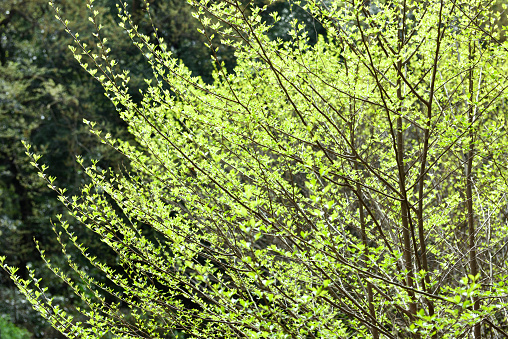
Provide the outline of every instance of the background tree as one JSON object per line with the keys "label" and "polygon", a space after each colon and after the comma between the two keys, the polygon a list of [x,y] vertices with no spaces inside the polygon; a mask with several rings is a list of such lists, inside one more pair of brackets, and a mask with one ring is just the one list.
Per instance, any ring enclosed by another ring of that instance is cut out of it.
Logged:
{"label": "background tree", "polygon": [[[21,280],[9,265],[4,266],[20,290],[55,328],[69,336],[166,337],[178,329],[193,337],[270,337],[445,338],[506,336],[506,180],[506,117],[503,111],[506,94],[506,46],[495,24],[500,18],[490,2],[416,2],[380,1],[343,3],[315,1],[298,3],[327,33],[312,46],[307,29],[297,20],[290,21],[289,40],[269,37],[281,19],[275,11],[269,24],[260,15],[271,10],[238,2],[191,1],[216,65],[212,84],[201,80],[174,58],[170,46],[158,35],[144,35],[136,23],[140,14],[130,16],[120,5],[120,23],[154,72],[139,100],[130,93],[128,75],[119,71],[99,24],[100,14],[89,4],[97,42],[87,45],[61,20],[76,42],[75,58],[100,83],[135,137],[136,147],[99,131],[94,123],[85,121],[98,138],[128,158],[129,170],[104,170],[97,161],[78,160],[92,183],[84,186],[79,195],[70,195],[58,188],[28,144],[28,155],[71,214],[118,254],[121,270],[102,261],[79,242],[68,221],[60,215],[61,230],[56,233],[66,254],[69,242],[116,287],[103,284],[73,259],[68,259],[75,278],[49,262],[48,266],[86,304],[83,322],[77,322],[47,299],[38,279]],[[235,50],[236,66],[232,71],[217,53],[224,47]],[[152,4],[144,2],[148,14]]]}

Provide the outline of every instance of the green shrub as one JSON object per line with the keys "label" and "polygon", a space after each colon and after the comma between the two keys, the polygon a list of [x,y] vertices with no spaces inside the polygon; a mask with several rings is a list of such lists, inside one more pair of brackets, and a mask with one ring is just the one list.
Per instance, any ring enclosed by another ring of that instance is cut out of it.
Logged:
{"label": "green shrub", "polygon": [[11,322],[9,318],[3,315],[0,315],[0,338],[5,339],[27,339],[31,338],[29,333],[26,329],[20,328],[16,326]]}

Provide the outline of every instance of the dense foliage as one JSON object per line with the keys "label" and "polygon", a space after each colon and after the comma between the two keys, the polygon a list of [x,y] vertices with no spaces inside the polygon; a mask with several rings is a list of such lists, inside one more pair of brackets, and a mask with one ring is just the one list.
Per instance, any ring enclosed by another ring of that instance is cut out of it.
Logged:
{"label": "dense foliage", "polygon": [[[70,213],[119,256],[114,267],[84,245],[66,217],[58,214],[57,237],[65,255],[79,252],[89,266],[68,255],[69,272],[46,259],[47,266],[83,301],[78,322],[46,294],[47,289],[29,269],[31,279],[18,278],[15,267],[3,265],[21,292],[57,330],[70,337],[168,337],[182,332],[191,337],[304,338],[419,338],[504,337],[508,331],[507,240],[507,118],[505,110],[507,79],[507,46],[497,25],[502,15],[490,1],[387,1],[350,2],[313,0],[289,3],[318,22],[323,35],[311,38],[301,19],[287,20],[267,6],[250,7],[246,2],[195,0],[189,2],[214,62],[214,72],[207,82],[179,62],[172,47],[155,28],[145,36],[137,22],[142,12],[149,21],[155,5],[145,1],[141,12],[132,14],[120,3],[120,26],[153,70],[138,98],[130,88],[130,76],[114,53],[119,36],[111,36],[101,26],[101,12],[88,1],[95,43],[84,41],[65,18],[58,17],[75,42],[74,57],[101,84],[135,139],[135,144],[100,131],[96,123],[84,120],[95,136],[128,159],[129,168],[107,168],[101,162],[78,157],[78,163],[91,182],[71,195],[61,188],[29,144],[25,143],[32,164]],[[290,28],[285,39],[272,33],[286,21]],[[234,50],[235,67],[219,54],[224,50]],[[99,278],[89,273],[90,265],[103,273]]]}

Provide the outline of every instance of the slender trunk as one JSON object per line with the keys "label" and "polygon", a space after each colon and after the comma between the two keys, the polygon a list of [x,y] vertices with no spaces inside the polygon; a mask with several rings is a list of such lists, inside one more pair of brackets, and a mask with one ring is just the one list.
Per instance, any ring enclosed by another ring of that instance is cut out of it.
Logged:
{"label": "slender trunk", "polygon": [[[366,230],[365,220],[365,216],[362,203],[359,200],[359,209],[361,229],[361,234],[363,245],[364,243],[366,253],[368,254],[368,244]],[[367,297],[368,301],[369,311],[373,319],[376,319],[376,315],[374,307],[373,292],[372,284],[369,282],[367,282]],[[371,332],[374,339],[379,339],[379,334],[378,329],[374,326],[371,327]],[[362,195],[361,185],[358,183],[356,185],[357,194],[360,198]],[[358,163],[355,161],[354,165],[355,171],[358,171]]]}
{"label": "slender trunk", "polygon": [[[362,198],[362,190],[361,186],[358,181],[356,184],[356,194],[358,198],[359,210],[362,243],[364,244],[366,253],[368,256],[368,242],[366,230],[365,213]],[[370,328],[373,338],[374,339],[379,339],[379,332],[376,326],[376,316],[374,304],[373,291],[373,287],[371,283],[367,281],[366,291],[367,289],[367,300],[370,314],[373,320],[374,325]],[[354,113],[356,110],[356,102],[354,100],[351,107],[350,105],[351,115],[353,120],[350,126],[350,142],[353,151],[356,147],[355,136],[355,122]],[[354,161],[354,169],[357,174],[359,169],[357,158]]]}
{"label": "slender trunk", "polygon": [[[418,209],[417,211],[419,239],[420,247],[422,268],[426,273],[421,282],[425,291],[427,290],[427,286],[430,286],[430,279],[428,274],[429,270],[425,237],[423,214],[423,204],[424,188],[427,158],[429,149],[429,143],[433,104],[436,77],[438,65],[439,55],[441,44],[442,34],[444,34],[444,27],[442,33],[441,28],[443,4],[441,4],[439,15],[439,23],[437,27],[437,32],[436,47],[430,89],[430,94],[427,106],[427,122],[424,131],[424,141],[418,186]],[[433,316],[435,312],[433,303],[431,299],[427,298],[426,299],[429,315]],[[433,338],[437,338],[437,332],[433,336]]]}
{"label": "slender trunk", "polygon": [[[476,277],[478,273],[476,246],[475,232],[472,190],[473,182],[472,175],[472,171],[474,151],[474,132],[472,127],[474,120],[473,98],[474,92],[474,72],[471,65],[470,67],[469,76],[469,96],[470,102],[468,112],[469,134],[469,147],[466,162],[466,194],[467,216],[468,228],[470,269],[471,275]],[[481,323],[479,322],[474,325],[474,339],[481,339]],[[480,309],[480,303],[478,297],[474,296],[473,299],[473,310],[476,311]],[[471,63],[474,58],[474,46],[472,47],[470,41],[469,46],[469,57]]]}
{"label": "slender trunk", "polygon": [[[400,190],[403,196],[401,203],[402,232],[403,236],[403,247],[405,268],[407,272],[406,280],[406,284],[409,288],[413,288],[414,282],[413,265],[411,251],[411,244],[409,224],[409,219],[407,205],[407,199],[405,183],[405,174],[403,160],[404,146],[403,142],[402,117],[397,117],[397,144],[399,175],[399,184]],[[408,293],[411,299],[410,305],[410,312],[413,316],[417,314],[417,309],[415,301],[415,295],[413,291],[409,290]]]}
{"label": "slender trunk", "polygon": [[[412,289],[414,285],[414,273],[411,249],[411,235],[406,187],[406,175],[404,163],[404,135],[403,137],[402,103],[404,99],[402,92],[402,81],[399,76],[397,80],[397,97],[399,104],[397,122],[397,130],[396,139],[397,149],[396,158],[398,167],[399,181],[399,188],[402,196],[401,207],[402,230],[403,238],[403,247],[405,268],[407,273],[406,278],[406,285]],[[406,4],[405,0],[401,12],[401,22],[398,34],[399,41],[398,46],[399,53],[403,50],[405,35]],[[417,313],[417,309],[415,293],[411,290],[407,290],[410,298],[409,310],[411,315],[411,321],[414,321]],[[397,66],[400,75],[402,72],[402,60],[398,60]],[[420,336],[414,335],[418,338]]]}
{"label": "slender trunk", "polygon": [[[424,186],[427,157],[429,145],[429,126],[426,127],[424,134],[424,143],[422,161],[420,170],[420,174],[418,194],[418,230],[420,246],[422,268],[426,272],[424,278],[421,280],[424,290],[427,290],[427,286],[430,286],[429,269],[427,255],[427,250],[426,246],[424,226],[423,215],[423,202]],[[433,316],[435,312],[433,303],[431,299],[425,298],[428,308],[429,316]],[[430,125],[431,113],[429,113],[428,118],[428,125]],[[436,333],[433,337],[434,338],[438,337]]]}

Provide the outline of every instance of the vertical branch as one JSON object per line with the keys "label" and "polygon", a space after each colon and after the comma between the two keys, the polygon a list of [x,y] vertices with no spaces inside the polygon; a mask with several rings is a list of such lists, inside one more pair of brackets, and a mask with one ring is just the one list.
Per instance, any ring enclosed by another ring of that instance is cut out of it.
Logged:
{"label": "vertical branch", "polygon": [[[424,130],[424,143],[422,153],[420,172],[418,186],[418,207],[417,212],[418,224],[418,228],[420,247],[422,267],[425,272],[425,276],[422,282],[424,289],[430,284],[428,262],[425,237],[423,214],[423,206],[424,188],[427,158],[429,149],[429,145],[431,121],[433,113],[433,103],[439,56],[442,38],[445,27],[441,32],[442,21],[443,1],[441,1],[437,29],[436,47],[433,64],[430,87],[430,96],[427,105],[427,117],[426,126]],[[426,298],[427,303],[430,316],[434,315],[434,306],[432,300]]]}
{"label": "vertical branch", "polygon": [[[361,233],[362,241],[365,247],[366,254],[368,254],[368,243],[366,234],[365,223],[365,217],[362,203],[360,201],[359,206],[360,219],[361,229]],[[371,283],[367,281],[367,292],[369,311],[373,319],[376,319],[376,315],[374,306],[373,291],[373,287]],[[379,339],[379,334],[378,330],[374,325],[371,328],[372,335],[374,339]],[[359,183],[357,183],[356,186],[358,196],[362,196],[362,192],[361,187]],[[358,163],[356,160],[354,167],[356,172],[358,169]]]}
{"label": "vertical branch", "polygon": [[[359,200],[359,211],[361,230],[361,234],[362,242],[364,245],[366,254],[368,254],[368,243],[366,231],[365,215],[361,199],[362,195],[362,191],[360,183],[357,180],[356,187],[356,194]],[[376,315],[374,306],[373,291],[373,287],[371,283],[367,281],[367,298],[370,315],[371,315],[373,319],[376,319]],[[355,132],[354,134],[355,127],[354,114],[353,119],[351,123],[351,145],[353,149],[356,148],[355,143]],[[379,339],[379,332],[376,326],[371,326],[371,332],[374,339]],[[358,172],[358,161],[356,158],[354,161],[354,169],[357,174]],[[356,110],[353,108],[353,113]]]}
{"label": "vertical branch", "polygon": [[[404,163],[404,141],[402,115],[402,103],[404,98],[402,92],[402,81],[400,75],[397,79],[397,96],[399,107],[396,109],[398,113],[396,131],[396,159],[398,168],[399,180],[399,186],[400,192],[403,198],[401,201],[401,215],[402,223],[403,245],[405,269],[407,273],[406,278],[406,284],[412,290],[414,283],[414,274],[411,247],[410,227],[406,185],[406,175]],[[405,20],[406,2],[404,1],[401,17],[401,21],[398,32],[398,37],[399,41],[398,48],[399,55],[403,47],[404,41]],[[411,299],[409,307],[412,321],[417,313],[416,297],[413,291],[409,289],[408,294]],[[400,57],[397,61],[397,70],[398,74],[402,74],[402,61]]]}
{"label": "vertical branch", "polygon": [[[405,184],[405,175],[403,158],[404,152],[404,141],[402,127],[402,119],[399,114],[397,121],[397,160],[399,176],[399,184],[400,190],[403,195],[403,199],[401,202],[401,210],[403,241],[404,260],[405,266],[407,272],[406,281],[407,286],[412,289],[414,284],[413,261],[412,263],[411,245],[408,210],[407,205],[407,196]],[[408,293],[411,299],[410,305],[410,312],[413,317],[417,312],[417,307],[415,301],[415,295],[412,290],[408,290]],[[401,99],[401,90],[400,87],[397,91],[398,98]],[[399,85],[401,85],[399,80]]]}
{"label": "vertical branch", "polygon": [[[468,83],[469,95],[468,119],[469,127],[469,144],[466,162],[466,196],[469,249],[470,273],[476,277],[478,273],[476,246],[475,232],[472,190],[473,183],[472,174],[472,170],[474,151],[474,132],[473,128],[474,116],[473,106],[474,84],[474,70],[472,65],[474,60],[475,47],[470,40],[468,48],[470,65],[469,66],[469,85]],[[481,322],[477,322],[474,326],[474,339],[481,339]],[[473,296],[473,310],[476,311],[480,309],[480,303],[477,296]]]}

